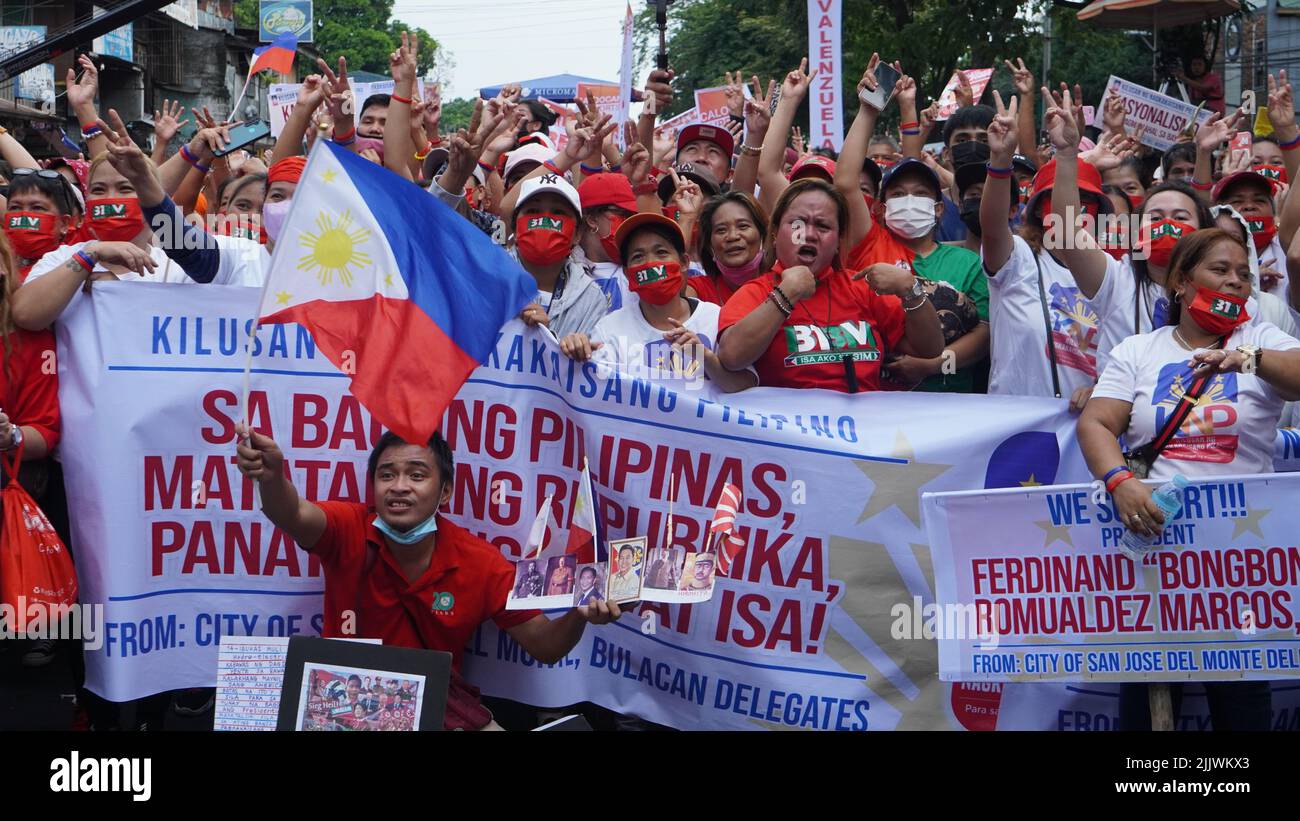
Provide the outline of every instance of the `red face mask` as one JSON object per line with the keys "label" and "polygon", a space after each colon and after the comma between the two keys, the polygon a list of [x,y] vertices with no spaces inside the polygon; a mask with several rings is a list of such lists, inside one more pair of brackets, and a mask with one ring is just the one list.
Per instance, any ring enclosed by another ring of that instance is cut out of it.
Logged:
{"label": "red face mask", "polygon": [[1272,241],[1276,235],[1277,229],[1274,217],[1270,216],[1248,218],[1248,224],[1257,253],[1262,252]]}
{"label": "red face mask", "polygon": [[58,247],[61,239],[56,230],[57,220],[54,215],[46,213],[20,211],[5,213],[4,231],[10,243],[19,257],[24,259],[35,260]]}
{"label": "red face mask", "polygon": [[1129,249],[1124,233],[1121,231],[1117,230],[1112,232],[1102,233],[1098,235],[1098,242],[1102,250],[1117,260],[1121,260]]}
{"label": "red face mask", "polygon": [[242,215],[220,214],[215,230],[218,235],[235,237],[253,240],[263,244],[267,243],[267,235],[264,227],[260,226],[260,221],[248,215]]}
{"label": "red face mask", "polygon": [[134,198],[102,198],[87,201],[89,231],[99,240],[130,242],[146,227],[138,199]]}
{"label": "red face mask", "polygon": [[1126,195],[1130,202],[1133,209],[1138,209],[1146,200],[1145,194],[1141,193],[1136,195],[1132,194]]}
{"label": "red face mask", "polygon": [[1276,182],[1284,183],[1288,183],[1286,168],[1283,166],[1261,164],[1252,166],[1252,170],[1256,173]]}
{"label": "red face mask", "polygon": [[570,254],[572,247],[572,241],[576,228],[576,220],[557,214],[542,214],[540,215],[521,215],[517,218],[515,227],[516,243],[519,255],[524,261],[537,265],[551,265],[559,262]]}
{"label": "red face mask", "polygon": [[1196,297],[1188,306],[1188,311],[1199,326],[1209,333],[1221,336],[1226,335],[1251,318],[1245,308],[1246,299],[1197,286]]}
{"label": "red face mask", "polygon": [[647,303],[658,306],[666,304],[681,293],[684,279],[679,262],[673,261],[657,261],[642,264],[626,269],[626,274],[630,290]]}
{"label": "red face mask", "polygon": [[[1099,207],[1095,201],[1086,199],[1081,201],[1081,205],[1084,211],[1091,216],[1095,224],[1099,211]],[[1051,194],[1045,194],[1041,199],[1041,213],[1044,219],[1051,213],[1052,205]]]}
{"label": "red face mask", "polygon": [[612,213],[607,215],[610,226],[609,234],[599,238],[602,247],[611,261],[616,262],[620,262],[620,256],[619,249],[615,241],[615,236],[619,228],[626,218],[621,215]]}
{"label": "red face mask", "polygon": [[1164,219],[1151,224],[1138,247],[1146,254],[1149,263],[1160,268],[1167,267],[1175,246],[1181,237],[1194,231],[1194,227],[1184,222],[1168,219]]}

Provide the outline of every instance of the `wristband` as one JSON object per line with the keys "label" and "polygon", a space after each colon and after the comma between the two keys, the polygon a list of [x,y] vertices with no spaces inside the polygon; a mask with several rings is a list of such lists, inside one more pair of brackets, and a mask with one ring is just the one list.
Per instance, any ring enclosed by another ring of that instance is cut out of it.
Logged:
{"label": "wristband", "polygon": [[778,299],[775,290],[768,293],[767,300],[774,304],[783,315],[788,318],[791,314],[792,310],[788,309],[782,305]]}
{"label": "wristband", "polygon": [[1279,143],[1279,147],[1283,150],[1292,150],[1300,146],[1300,134],[1294,139],[1284,143]]}
{"label": "wristband", "polygon": [[904,136],[919,136],[921,133],[919,129],[913,129],[911,130],[901,130],[900,134]]}
{"label": "wristband", "polygon": [[1106,489],[1108,493],[1113,493],[1116,488],[1125,481],[1135,478],[1130,470],[1124,470],[1106,483]]}
{"label": "wristband", "polygon": [[542,164],[545,169],[558,176],[564,176],[564,172],[558,168],[558,167],[552,160],[548,160],[542,163]]}
{"label": "wristband", "polygon": [[427,158],[434,147],[432,143],[430,142],[421,150],[415,152],[414,157],[417,161],[423,162]]}
{"label": "wristband", "polygon": [[927,296],[921,295],[918,302],[912,307],[907,307],[907,304],[901,304],[905,312],[911,312],[919,309],[927,302]]}
{"label": "wristband", "polygon": [[73,259],[84,268],[87,273],[93,272],[95,265],[94,260],[85,253],[79,250],[73,254]]}
{"label": "wristband", "polygon": [[1114,476],[1119,473],[1127,471],[1131,472],[1127,465],[1120,465],[1110,470],[1103,476],[1101,481],[1104,483],[1108,482]]}
{"label": "wristband", "polygon": [[779,285],[773,285],[773,292],[779,295],[788,307],[785,314],[789,315],[792,312],[794,305],[793,301],[784,292]]}
{"label": "wristband", "polygon": [[997,179],[1006,179],[1011,177],[1013,172],[1013,167],[1003,168],[997,168],[986,162],[986,172],[989,177]]}
{"label": "wristband", "polygon": [[82,136],[87,139],[94,136],[101,134],[103,130],[98,124],[93,124],[89,126],[81,126]]}
{"label": "wristband", "polygon": [[1193,180],[1190,184],[1193,189],[1199,191],[1208,191],[1213,189],[1213,182],[1206,182],[1202,183],[1193,179]]}
{"label": "wristband", "polygon": [[196,169],[206,174],[211,171],[211,167],[207,165],[202,164],[194,154],[189,149],[187,145],[182,144],[180,151],[183,160]]}
{"label": "wristband", "polygon": [[429,145],[432,147],[437,147],[443,144],[444,141],[439,134],[436,139],[429,140]]}
{"label": "wristband", "polygon": [[394,93],[390,93],[390,100],[409,105],[413,102],[411,98],[402,97]]}
{"label": "wristband", "polygon": [[355,142],[356,132],[355,126],[342,135],[335,133],[333,136],[333,140],[336,144],[343,145],[349,145]]}
{"label": "wristband", "polygon": [[606,169],[603,166],[599,167],[590,167],[583,163],[579,163],[579,167],[582,173],[589,175],[604,173]]}
{"label": "wristband", "polygon": [[621,163],[619,163],[614,165],[607,168],[606,171],[613,173],[622,172]]}
{"label": "wristband", "polygon": [[477,164],[480,169],[488,176],[489,176],[496,172],[496,168],[480,160]]}
{"label": "wristband", "polygon": [[761,148],[757,148],[742,142],[739,147],[742,154],[748,156],[761,156]]}
{"label": "wristband", "polygon": [[920,124],[918,120],[913,122],[901,123],[899,127],[901,131],[902,130],[919,129]]}

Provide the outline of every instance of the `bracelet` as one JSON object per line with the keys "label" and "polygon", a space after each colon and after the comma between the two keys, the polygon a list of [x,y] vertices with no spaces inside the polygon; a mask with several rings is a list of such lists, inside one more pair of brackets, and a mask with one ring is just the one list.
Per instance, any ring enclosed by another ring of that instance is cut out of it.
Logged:
{"label": "bracelet", "polygon": [[493,166],[480,160],[477,163],[478,167],[483,171],[486,176],[489,176],[496,172],[496,168]]}
{"label": "bracelet", "polygon": [[907,307],[905,303],[902,306],[905,312],[911,312],[920,308],[927,302],[927,298],[924,294],[919,297],[919,300],[914,307]]}
{"label": "bracelet", "polygon": [[1013,171],[1013,167],[1001,168],[997,168],[986,162],[986,172],[989,178],[1002,179],[1011,178]]}
{"label": "bracelet", "polygon": [[437,147],[443,144],[445,142],[439,134],[435,139],[430,140],[429,142],[432,147]]}
{"label": "bracelet", "polygon": [[1213,182],[1207,182],[1201,183],[1194,179],[1190,184],[1193,189],[1199,191],[1210,191],[1213,187]]}
{"label": "bracelet", "polygon": [[792,310],[788,309],[781,304],[776,296],[775,290],[769,293],[766,299],[776,306],[781,313],[787,318],[791,315]]}
{"label": "bracelet", "polygon": [[1284,143],[1280,143],[1279,146],[1282,150],[1292,150],[1300,146],[1300,134],[1294,139]]}
{"label": "bracelet", "polygon": [[1129,467],[1126,465],[1120,465],[1110,470],[1103,476],[1101,481],[1106,484],[1110,479],[1117,474],[1126,471],[1131,472]]}
{"label": "bracelet", "polygon": [[87,273],[93,272],[95,265],[95,261],[87,254],[79,250],[73,254],[72,259],[84,268]]}
{"label": "bracelet", "polygon": [[564,171],[560,170],[556,164],[551,160],[548,160],[542,163],[543,168],[558,176],[564,176]]}
{"label": "bracelet", "polygon": [[1125,481],[1135,478],[1131,471],[1126,469],[1118,474],[1106,483],[1106,489],[1108,493],[1113,493],[1116,488]]}
{"label": "bracelet", "polygon": [[397,102],[410,105],[414,101],[410,98],[402,97],[394,93],[390,93],[390,99]]}
{"label": "bracelet", "polygon": [[902,123],[899,125],[900,130],[919,129],[920,124],[918,120],[913,122]]}
{"label": "bracelet", "polygon": [[429,155],[434,147],[430,141],[423,149],[415,152],[414,157],[417,161],[423,162]]}
{"label": "bracelet", "polygon": [[607,168],[606,171],[613,173],[621,172],[622,170],[621,163],[619,163],[614,165]]}
{"label": "bracelet", "polygon": [[333,140],[336,144],[345,145],[349,145],[353,142],[355,142],[356,132],[355,126],[342,135],[335,133],[333,136]]}
{"label": "bracelet", "polygon": [[597,167],[592,167],[588,166],[584,163],[580,163],[579,167],[582,173],[589,175],[604,173],[606,170],[603,166]]}
{"label": "bracelet", "polygon": [[194,154],[189,150],[188,146],[183,144],[180,149],[181,158],[196,169],[206,174],[211,171],[211,167],[207,165],[202,164]]}
{"label": "bracelet", "polygon": [[740,148],[741,153],[747,156],[757,156],[761,155],[761,148],[756,148],[742,142],[739,148]]}
{"label": "bracelet", "polygon": [[901,130],[900,133],[903,136],[919,136],[921,133],[919,129],[913,129],[911,130]]}
{"label": "bracelet", "polygon": [[786,312],[788,314],[793,311],[794,303],[783,290],[779,285],[773,285],[773,291],[777,294],[779,294],[781,300],[783,300],[788,309]]}

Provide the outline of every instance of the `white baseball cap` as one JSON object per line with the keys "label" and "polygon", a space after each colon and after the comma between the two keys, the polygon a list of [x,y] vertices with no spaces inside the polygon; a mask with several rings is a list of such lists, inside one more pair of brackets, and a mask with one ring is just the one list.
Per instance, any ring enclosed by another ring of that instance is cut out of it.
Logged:
{"label": "white baseball cap", "polygon": [[516,212],[527,200],[542,193],[553,192],[561,195],[572,205],[576,213],[581,216],[582,212],[581,201],[577,190],[564,178],[554,174],[548,173],[529,178],[520,183],[520,192],[515,205]]}
{"label": "white baseball cap", "polygon": [[522,162],[530,161],[540,164],[553,159],[558,154],[554,149],[535,143],[529,143],[511,152],[507,156],[503,174],[503,179],[509,178],[513,170]]}

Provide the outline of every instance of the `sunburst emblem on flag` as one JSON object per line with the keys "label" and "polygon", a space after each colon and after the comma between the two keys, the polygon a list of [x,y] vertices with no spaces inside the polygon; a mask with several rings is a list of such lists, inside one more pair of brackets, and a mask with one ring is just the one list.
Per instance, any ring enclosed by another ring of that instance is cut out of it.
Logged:
{"label": "sunburst emblem on flag", "polygon": [[350,287],[353,279],[353,267],[365,267],[373,264],[372,258],[357,248],[370,238],[371,232],[364,227],[354,226],[350,210],[346,210],[336,219],[326,212],[319,212],[316,220],[317,232],[303,232],[299,242],[309,250],[300,260],[297,266],[298,270],[305,270],[316,275],[322,285],[329,285],[336,272],[343,287]]}

